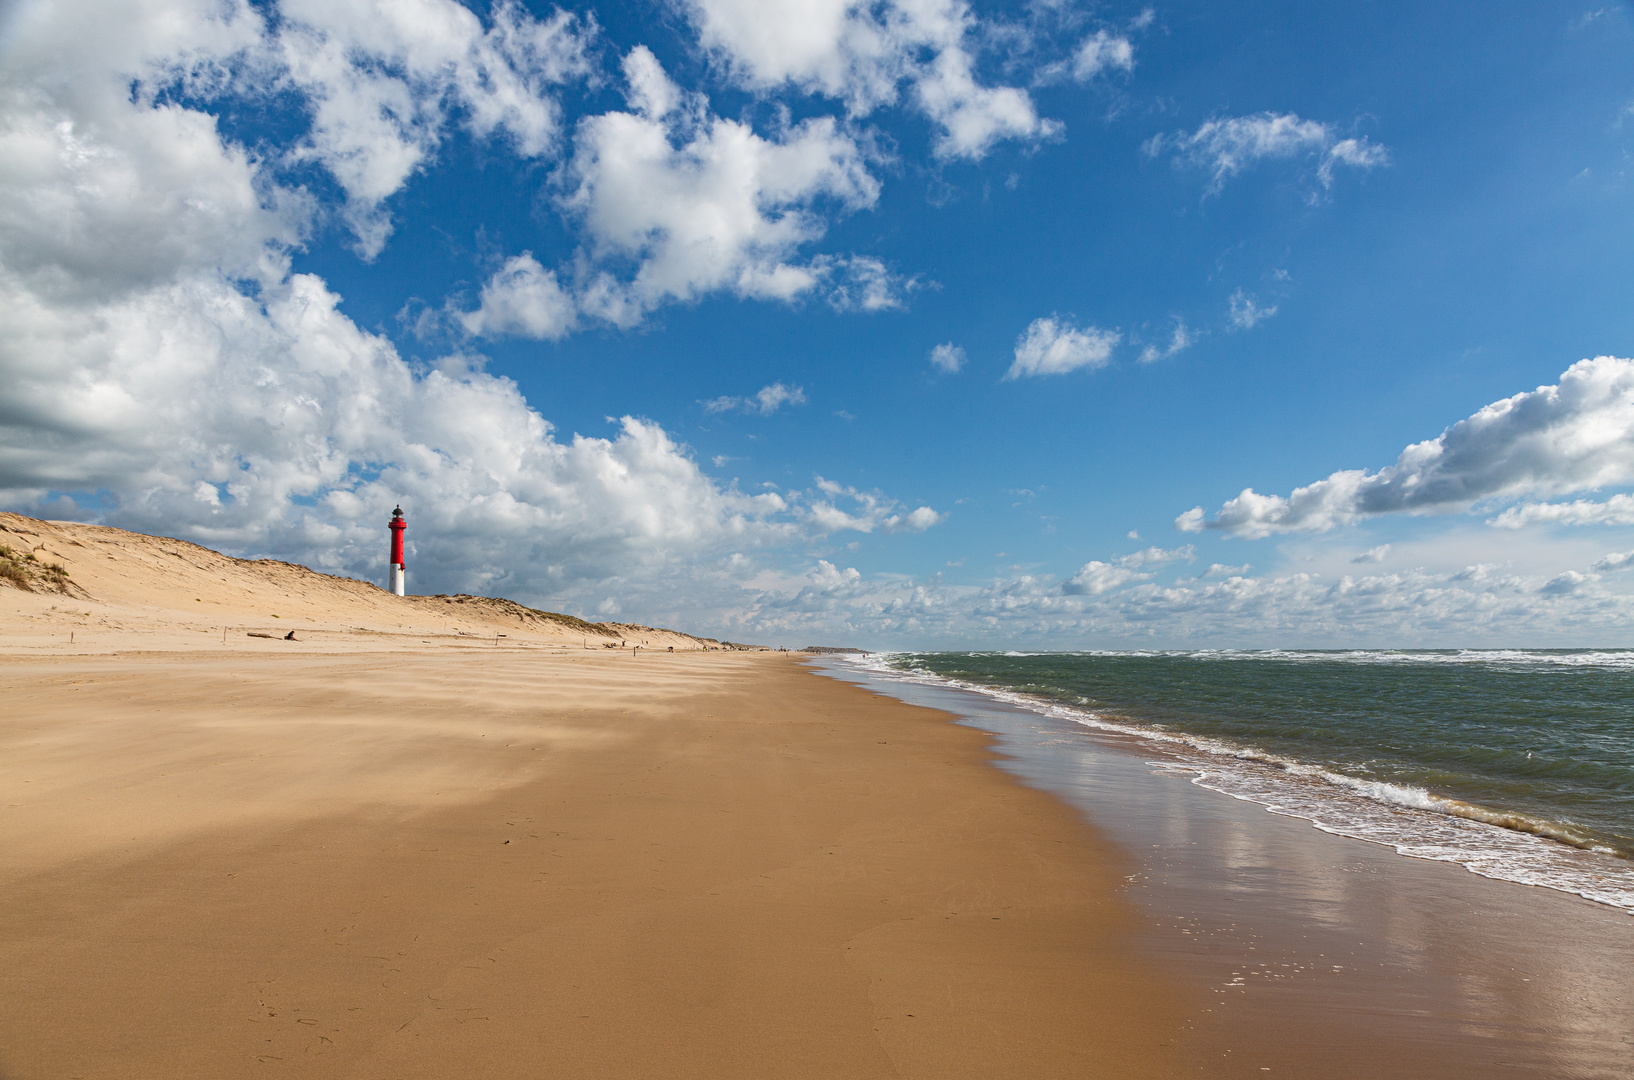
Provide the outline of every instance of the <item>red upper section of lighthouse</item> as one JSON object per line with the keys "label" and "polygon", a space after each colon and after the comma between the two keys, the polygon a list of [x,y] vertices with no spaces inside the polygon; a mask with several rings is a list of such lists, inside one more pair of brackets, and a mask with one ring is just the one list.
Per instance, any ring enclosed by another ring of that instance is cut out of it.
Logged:
{"label": "red upper section of lighthouse", "polygon": [[392,531],[391,550],[391,564],[401,566],[405,564],[403,548],[403,533],[406,527],[406,523],[399,505],[394,511],[389,527]]}

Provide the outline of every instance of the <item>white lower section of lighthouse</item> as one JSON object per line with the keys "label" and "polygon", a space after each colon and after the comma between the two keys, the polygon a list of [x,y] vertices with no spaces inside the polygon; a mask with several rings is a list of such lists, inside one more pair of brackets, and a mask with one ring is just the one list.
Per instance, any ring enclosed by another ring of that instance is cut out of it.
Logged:
{"label": "white lower section of lighthouse", "polygon": [[405,596],[405,570],[403,564],[392,564],[390,574],[390,589],[393,594],[399,596]]}

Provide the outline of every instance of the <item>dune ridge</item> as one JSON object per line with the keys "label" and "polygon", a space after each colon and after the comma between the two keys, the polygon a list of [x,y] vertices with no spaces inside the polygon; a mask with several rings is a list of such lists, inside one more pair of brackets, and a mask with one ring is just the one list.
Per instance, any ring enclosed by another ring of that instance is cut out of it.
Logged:
{"label": "dune ridge", "polygon": [[[286,645],[380,645],[380,634],[444,645],[452,639],[484,638],[516,645],[593,648],[629,646],[683,650],[744,648],[678,631],[632,623],[590,622],[571,615],[534,609],[508,599],[467,595],[395,596],[378,585],[275,559],[241,560],[191,542],[96,525],[43,520],[0,511],[0,544],[13,553],[0,559],[0,630],[13,646],[51,647],[63,640],[78,646],[158,649],[197,648],[206,634],[229,642],[256,633]],[[133,633],[142,635],[139,647],[128,639]]]}

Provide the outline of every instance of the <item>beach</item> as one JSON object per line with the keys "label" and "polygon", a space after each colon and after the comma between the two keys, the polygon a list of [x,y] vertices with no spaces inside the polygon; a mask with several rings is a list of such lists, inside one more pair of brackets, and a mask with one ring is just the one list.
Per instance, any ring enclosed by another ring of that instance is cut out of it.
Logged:
{"label": "beach", "polygon": [[575,625],[465,598],[402,597],[283,564],[244,563],[159,538],[9,518],[46,552],[65,550],[77,592],[0,590],[0,1066],[0,1077],[711,1077],[1619,1077],[1629,1057],[1634,920],[1607,906],[1400,855],[1193,785],[1145,748],[970,695],[878,684],[853,665],[780,652],[748,652],[654,627]]}
{"label": "beach", "polygon": [[1146,971],[1132,947],[1133,911],[1115,897],[1124,862],[1065,806],[991,768],[986,738],[934,715],[813,676],[782,654],[548,655],[447,650],[356,656],[255,657],[184,654],[4,659],[7,751],[0,756],[9,836],[3,862],[4,1014],[0,1076],[358,1076],[1168,1076],[1186,993]]}
{"label": "beach", "polygon": [[1213,778],[1168,744],[1090,728],[1010,695],[991,696],[919,678],[883,677],[880,666],[822,662],[828,674],[952,716],[995,737],[1000,767],[1078,809],[1132,864],[1120,892],[1142,914],[1139,947],[1150,966],[1201,997],[1182,1040],[1182,1057],[1191,1075],[1248,1077],[1263,1074],[1334,1077],[1624,1077],[1634,1056],[1634,918],[1619,908],[1564,891],[1477,875],[1450,850],[1439,859],[1401,856],[1393,846],[1323,830],[1306,817],[1212,787]]}

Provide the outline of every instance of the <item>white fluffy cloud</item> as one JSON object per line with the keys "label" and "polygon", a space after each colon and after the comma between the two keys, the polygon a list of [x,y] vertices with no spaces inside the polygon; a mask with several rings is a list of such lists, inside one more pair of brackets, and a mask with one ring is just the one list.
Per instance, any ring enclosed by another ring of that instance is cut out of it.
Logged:
{"label": "white fluffy cloud", "polygon": [[[616,436],[560,438],[508,382],[455,364],[417,376],[385,340],[360,330],[336,309],[337,298],[314,276],[295,275],[252,300],[218,277],[175,282],[134,293],[123,301],[25,324],[32,333],[0,351],[0,367],[16,391],[0,429],[0,496],[11,505],[75,513],[50,492],[103,489],[113,496],[98,516],[120,526],[180,535],[230,549],[273,553],[337,571],[375,577],[384,515],[400,500],[413,524],[415,586],[422,590],[505,591],[524,600],[580,599],[613,578],[633,598],[655,581],[726,550],[777,550],[830,532],[924,529],[940,519],[928,508],[898,511],[891,499],[823,483],[818,492],[745,494],[713,480],[657,424],[625,417]],[[44,342],[73,355],[73,367],[28,370],[29,347]],[[8,325],[25,326],[15,295],[0,298]]]}
{"label": "white fluffy cloud", "polygon": [[619,325],[629,325],[663,301],[688,301],[708,292],[727,290],[744,297],[789,300],[810,292],[825,280],[826,268],[796,262],[798,247],[823,235],[825,219],[810,208],[824,198],[850,211],[873,205],[880,190],[857,144],[829,117],[810,118],[766,139],[745,124],[708,115],[671,85],[647,50],[638,47],[626,61],[633,112],[609,112],[580,122],[568,171],[572,187],[563,204],[581,223],[593,256],[602,261],[625,261],[636,268],[628,281],[606,270],[583,287],[581,309]]}
{"label": "white fluffy cloud", "polygon": [[1195,560],[1195,549],[1191,544],[1178,549],[1162,549],[1154,546],[1107,562],[1093,560],[1087,563],[1062,584],[1061,591],[1064,595],[1085,595],[1098,596],[1133,582],[1149,580],[1155,576],[1155,571],[1145,567],[1159,567],[1174,562]]}
{"label": "white fluffy cloud", "polygon": [[558,339],[573,329],[577,321],[575,301],[561,286],[554,272],[543,268],[529,251],[507,261],[482,287],[478,310],[459,313],[456,317],[467,333],[476,336],[516,335],[536,339]]}
{"label": "white fluffy cloud", "polygon": [[[389,341],[354,324],[323,279],[290,271],[289,252],[311,225],[313,205],[275,179],[277,163],[228,140],[202,106],[249,66],[273,34],[248,5],[149,0],[107,8],[107,19],[85,19],[41,3],[13,12],[0,88],[0,386],[0,502],[25,511],[96,517],[115,525],[179,535],[234,551],[285,555],[331,570],[376,577],[384,515],[399,500],[411,516],[412,576],[416,589],[502,590],[525,601],[602,600],[609,580],[628,598],[675,597],[709,582],[678,572],[717,559],[788,550],[837,530],[927,527],[938,516],[927,508],[898,513],[888,498],[817,491],[747,494],[713,479],[658,424],[626,416],[611,436],[561,435],[522,398],[515,385],[450,356],[424,369],[403,361]],[[354,156],[360,204],[376,205],[456,114],[480,133],[504,130],[523,154],[543,148],[555,120],[538,87],[564,71],[545,58],[564,22],[538,23],[502,5],[487,28],[449,0],[341,11],[293,5],[277,32],[281,48],[314,34],[322,51],[355,34],[326,102],[354,92],[363,116],[388,97],[407,111],[389,117],[407,157],[330,117],[302,145],[327,163]],[[558,334],[572,317],[560,284],[527,253],[505,264],[466,317],[471,333]],[[807,126],[761,153],[758,176],[775,192],[796,190],[811,173],[802,154],[821,157],[838,137]],[[369,81],[389,70],[412,87],[405,99]],[[185,84],[190,96],[171,101],[150,88]],[[661,88],[648,83],[644,108],[661,108]],[[851,196],[862,180],[820,181]],[[710,143],[751,141],[745,132],[727,132]],[[61,492],[97,492],[81,507]],[[752,207],[775,233],[782,219]],[[459,93],[458,110],[437,96]]]}
{"label": "white fluffy cloud", "polygon": [[1110,362],[1112,350],[1121,339],[1121,333],[1092,327],[1077,329],[1070,320],[1053,315],[1034,320],[1018,339],[1014,352],[1014,360],[1005,377],[1010,380],[1030,376],[1063,374],[1082,368],[1100,368]]}
{"label": "white fluffy cloud", "polygon": [[[1482,500],[1507,496],[1546,496],[1634,483],[1634,361],[1606,356],[1573,364],[1557,383],[1492,403],[1435,438],[1406,447],[1394,465],[1374,473],[1346,469],[1284,496],[1259,494],[1250,488],[1225,503],[1214,520],[1206,520],[1201,506],[1179,516],[1175,525],[1184,531],[1215,529],[1250,538],[1282,532],[1323,531],[1377,514],[1461,511]],[[1568,504],[1565,508],[1520,507],[1510,519],[1499,518],[1495,523],[1517,525],[1550,520],[1565,522],[1594,520],[1592,507],[1610,507],[1606,504]],[[1613,520],[1608,508],[1602,519]]]}
{"label": "white fluffy cloud", "polygon": [[1262,112],[1254,115],[1211,119],[1194,131],[1153,136],[1142,147],[1151,156],[1172,152],[1177,163],[1208,169],[1211,174],[1209,193],[1217,193],[1228,179],[1261,160],[1316,158],[1317,176],[1324,188],[1332,186],[1335,166],[1369,169],[1389,164],[1388,149],[1363,138],[1339,138],[1330,124],[1303,119],[1292,113]]}
{"label": "white fluffy cloud", "polygon": [[1393,545],[1387,544],[1375,546],[1353,557],[1351,563],[1361,565],[1383,563],[1389,554]]}
{"label": "white fluffy cloud", "polygon": [[756,393],[747,397],[721,396],[703,403],[704,413],[713,414],[728,412],[742,412],[770,416],[784,406],[805,404],[807,399],[802,386],[787,386],[781,382],[775,382],[764,387]]}
{"label": "white fluffy cloud", "polygon": [[[18,4],[8,42],[5,111],[11,126],[35,109],[56,109],[65,140],[95,139],[94,153],[117,156],[141,140],[150,168],[171,155],[174,176],[163,195],[218,207],[217,192],[185,190],[220,174],[203,158],[221,152],[249,161],[243,147],[222,147],[211,115],[172,102],[254,100],[289,91],[305,106],[309,125],[289,147],[271,149],[270,167],[314,163],[332,176],[346,195],[343,213],[365,258],[378,254],[392,230],[385,204],[430,159],[457,117],[476,138],[504,137],[513,152],[529,158],[549,154],[560,139],[561,111],[552,90],[591,72],[585,50],[593,30],[565,12],[537,20],[512,0],[494,4],[486,24],[457,0],[370,0],[347,4],[286,0],[263,10],[241,0],[142,0],[88,10],[82,5]],[[149,217],[197,230],[209,227],[210,215],[171,215],[155,204]],[[260,196],[281,195],[287,211],[292,198],[258,169],[255,177]],[[103,198],[142,194],[127,187],[100,189]],[[259,247],[267,231],[241,233],[241,243]],[[160,250],[186,243],[185,236],[160,238]],[[151,129],[168,124],[179,127],[164,139]],[[125,123],[148,131],[122,133],[116,129]],[[127,177],[153,184],[157,174]]]}
{"label": "white fluffy cloud", "polygon": [[628,327],[665,302],[685,302],[722,290],[746,298],[787,301],[820,294],[837,310],[870,312],[898,308],[918,283],[895,276],[877,257],[820,255],[801,261],[799,248],[823,236],[828,220],[815,206],[824,202],[850,212],[873,205],[880,192],[860,146],[830,118],[816,118],[764,137],[747,124],[714,117],[702,95],[686,93],[671,80],[650,50],[638,45],[622,61],[629,111],[590,116],[579,124],[566,174],[571,188],[559,203],[583,228],[584,249],[571,267],[547,270],[527,252],[508,260],[484,285],[478,311],[454,311],[456,321],[471,335],[558,338],[578,327],[586,317]]}
{"label": "white fluffy cloud", "polygon": [[[1060,124],[1040,117],[1029,94],[1022,87],[985,85],[976,75],[973,48],[982,26],[962,0],[883,0],[879,4],[844,0],[682,0],[681,5],[698,27],[705,46],[722,58],[744,86],[767,91],[787,84],[844,101],[851,114],[858,117],[897,100],[904,85],[914,103],[937,125],[936,155],[945,158],[981,159],[995,143],[1007,139],[1036,140],[1057,134]],[[1087,79],[1106,67],[1132,65],[1132,49],[1124,39],[1109,37],[1105,42],[1087,41],[1079,65]]]}
{"label": "white fluffy cloud", "polygon": [[302,195],[267,184],[255,158],[244,148],[222,143],[213,117],[155,99],[156,87],[213,67],[213,58],[234,56],[261,41],[262,21],[247,5],[149,2],[111,5],[91,18],[65,5],[21,5],[7,11],[6,52],[0,71],[0,256],[13,287],[26,287],[55,303],[114,296],[152,277],[223,266],[250,278],[263,271],[269,248],[297,242],[307,228],[312,206]]}
{"label": "white fluffy cloud", "polygon": [[1634,496],[1619,494],[1602,501],[1590,500],[1577,500],[1567,503],[1527,503],[1505,509],[1488,523],[1496,527],[1513,529],[1540,524],[1569,525],[1634,525]]}
{"label": "white fluffy cloud", "polygon": [[[86,312],[86,319],[35,320],[30,344],[46,338],[77,361],[69,371],[24,372],[15,348],[1,354],[9,376],[17,376],[19,418],[0,427],[0,471],[8,503],[42,500],[53,490],[105,489],[115,496],[107,520],[139,529],[178,532],[206,542],[300,556],[326,568],[368,574],[378,561],[380,520],[400,500],[415,521],[420,583],[477,589],[502,581],[531,592],[627,573],[720,544],[755,545],[788,541],[796,532],[793,504],[776,494],[746,496],[716,484],[656,425],[626,417],[618,437],[560,439],[508,381],[455,367],[416,376],[386,341],[360,330],[336,309],[337,298],[310,275],[296,275],[251,301],[218,277],[167,283]],[[18,298],[6,296],[8,322]]]}
{"label": "white fluffy cloud", "polygon": [[378,255],[392,229],[384,204],[435,151],[457,110],[473,135],[486,138],[503,132],[518,155],[535,158],[553,149],[560,132],[560,109],[550,92],[556,85],[588,75],[586,29],[571,15],[558,11],[549,19],[537,20],[513,0],[494,4],[488,27],[469,9],[453,0],[363,0],[339,4],[322,0],[278,0],[279,29],[264,42],[264,55],[248,57],[248,65],[300,90],[311,110],[311,129],[291,157],[316,162],[331,173],[347,194],[346,216],[364,256]]}
{"label": "white fluffy cloud", "polygon": [[[867,492],[818,477],[816,484],[818,491],[829,498],[814,500],[806,512],[808,521],[825,533],[850,530],[861,532],[921,532],[941,522],[945,517],[928,506],[906,510],[901,504],[877,491]],[[841,501],[849,502],[853,507],[848,511],[835,504]]]}
{"label": "white fluffy cloud", "polygon": [[801,645],[806,639],[889,647],[968,648],[971,642],[1052,648],[1442,646],[1450,637],[1467,646],[1509,647],[1517,640],[1566,646],[1590,644],[1634,630],[1634,609],[1627,593],[1610,591],[1594,572],[1520,573],[1479,565],[1451,571],[1416,570],[1325,578],[1304,572],[1251,578],[1246,567],[1211,566],[1203,575],[1163,583],[1122,560],[1092,563],[1064,583],[1045,574],[1002,578],[983,585],[954,585],[940,580],[867,575],[823,559],[804,574],[762,576],[744,587],[724,620],[740,628],[742,636]]}
{"label": "white fluffy cloud", "polygon": [[1608,572],[1626,569],[1634,567],[1634,552],[1624,552],[1622,553],[1611,553],[1593,563],[1591,569],[1600,572]]}

